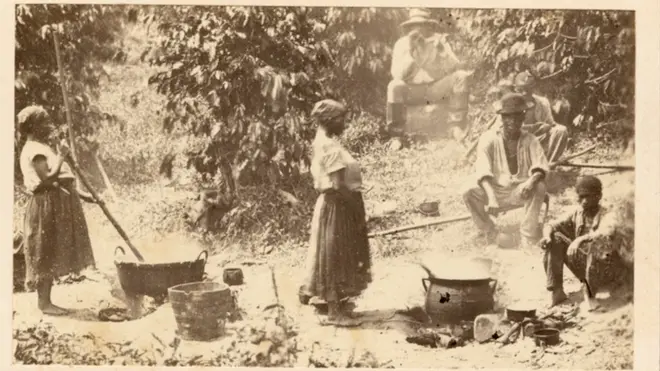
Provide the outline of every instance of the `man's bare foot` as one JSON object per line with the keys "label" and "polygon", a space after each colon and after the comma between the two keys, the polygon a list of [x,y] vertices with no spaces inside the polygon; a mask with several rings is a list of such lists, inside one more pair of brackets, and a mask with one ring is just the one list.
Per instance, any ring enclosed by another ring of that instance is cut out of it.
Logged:
{"label": "man's bare foot", "polygon": [[63,308],[57,306],[51,303],[49,304],[40,305],[39,308],[42,312],[43,314],[55,316],[60,316],[65,315],[69,313],[69,311]]}
{"label": "man's bare foot", "polygon": [[600,304],[598,302],[595,298],[589,298],[587,297],[582,304],[582,308],[587,312],[596,312],[600,310],[601,308]]}
{"label": "man's bare foot", "polygon": [[585,309],[589,312],[593,312],[600,309],[600,305],[595,298],[596,292],[592,292],[591,287],[586,283],[582,283],[582,290],[584,298],[585,299],[583,304]]}
{"label": "man's bare foot", "polygon": [[568,299],[568,297],[563,290],[556,290],[551,293],[551,307],[553,307],[563,303],[564,302]]}

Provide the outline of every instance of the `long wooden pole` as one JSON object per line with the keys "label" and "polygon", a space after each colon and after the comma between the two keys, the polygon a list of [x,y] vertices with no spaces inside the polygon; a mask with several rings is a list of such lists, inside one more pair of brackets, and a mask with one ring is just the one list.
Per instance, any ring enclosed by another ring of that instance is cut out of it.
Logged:
{"label": "long wooden pole", "polygon": [[69,138],[69,143],[71,150],[71,155],[75,163],[77,163],[77,156],[75,148],[75,137],[72,123],[73,121],[71,115],[67,90],[65,86],[64,73],[63,67],[57,34],[57,30],[53,30],[52,34],[53,38],[56,56],[56,59],[58,67],[59,79],[64,101],[65,110],[66,118],[68,126]]}
{"label": "long wooden pole", "polygon": [[77,165],[77,159],[74,144],[74,135],[72,123],[72,119],[69,106],[68,96],[64,80],[64,75],[60,53],[59,45],[56,31],[53,31],[53,37],[59,74],[60,83],[63,95],[70,142],[72,163],[70,164],[73,169],[78,175],[83,184],[91,194],[116,230],[124,240],[140,262],[144,262],[144,258],[134,245],[131,242],[123,229],[114,218],[91,185]]}
{"label": "long wooden pole", "polygon": [[100,207],[108,219],[115,228],[120,235],[140,262],[144,262],[144,258],[137,248],[133,245],[128,236],[123,229],[112,215],[105,205],[101,200],[100,196],[98,195],[82,172],[78,167],[76,163],[71,163],[71,167],[78,175],[78,176],[84,185],[88,190],[94,199]]}
{"label": "long wooden pole", "polygon": [[97,165],[107,187],[113,199],[118,199],[118,198],[111,183],[109,178],[100,159],[96,153],[93,154],[94,158]]}
{"label": "long wooden pole", "polygon": [[600,168],[604,169],[623,170],[635,170],[635,166],[627,165],[616,165],[594,164],[589,164],[575,163],[565,162],[558,165],[561,166],[569,167],[584,168]]}
{"label": "long wooden pole", "polygon": [[[412,230],[419,229],[431,226],[446,224],[461,221],[467,220],[471,218],[471,214],[464,214],[464,215],[456,217],[437,219],[431,220],[427,222],[416,224],[400,227],[378,232],[375,232],[368,235],[369,238],[380,236],[396,234],[402,232]],[[498,210],[498,214],[516,209],[523,207],[521,206],[515,205],[517,206],[509,206],[503,207]]]}
{"label": "long wooden pole", "polygon": [[555,162],[550,164],[550,167],[558,166],[562,165],[566,163],[570,160],[583,155],[592,151],[598,146],[596,145],[592,145],[586,149],[577,153],[563,157],[563,158]]}
{"label": "long wooden pole", "polygon": [[[60,82],[65,108],[65,112],[68,125],[69,139],[72,157],[77,164],[77,154],[75,148],[75,137],[72,124],[73,122],[70,109],[68,95],[64,78],[63,64],[61,58],[61,54],[59,46],[59,41],[57,35],[57,31],[53,31],[53,37]],[[117,198],[116,194],[99,158],[95,153],[94,155],[95,159],[101,173],[108,189],[115,200]]]}

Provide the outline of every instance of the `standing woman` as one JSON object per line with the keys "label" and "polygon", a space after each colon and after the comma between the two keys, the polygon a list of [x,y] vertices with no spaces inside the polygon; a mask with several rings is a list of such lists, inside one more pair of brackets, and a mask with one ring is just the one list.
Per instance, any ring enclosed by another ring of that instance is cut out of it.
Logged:
{"label": "standing woman", "polygon": [[338,138],[344,131],[347,110],[344,105],[336,101],[327,99],[316,103],[311,115],[318,125],[316,136],[312,145],[311,173],[314,179],[314,186],[320,193],[316,203],[312,220],[310,243],[307,265],[307,277],[301,289],[301,299],[307,303],[311,297],[328,303],[328,323],[336,325],[351,325],[350,313],[343,312],[340,303],[345,299],[359,296],[367,287],[371,280],[371,258],[366,223],[365,209],[361,192],[362,183],[360,166],[347,150],[339,143]]}
{"label": "standing woman", "polygon": [[28,106],[18,114],[19,131],[26,140],[20,154],[20,166],[24,179],[24,184],[31,196],[26,208],[24,227],[24,251],[26,263],[26,289],[30,291],[36,289],[38,297],[38,308],[46,315],[65,315],[68,311],[53,304],[51,300],[51,291],[54,280],[67,274],[78,273],[86,268],[95,267],[95,263],[87,226],[80,199],[94,203],[90,195],[77,189],[75,185],[75,178],[65,160],[69,153],[69,149],[63,145],[57,155],[50,146],[54,130],[47,112],[41,106]]}

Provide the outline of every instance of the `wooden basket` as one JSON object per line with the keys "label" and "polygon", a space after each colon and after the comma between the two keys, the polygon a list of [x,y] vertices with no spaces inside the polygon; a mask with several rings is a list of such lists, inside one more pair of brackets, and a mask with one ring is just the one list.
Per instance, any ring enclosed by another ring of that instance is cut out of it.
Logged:
{"label": "wooden basket", "polygon": [[175,286],[168,289],[169,298],[174,314],[178,329],[178,335],[185,340],[202,341],[212,340],[223,335],[227,318],[236,308],[235,298],[227,284],[212,282],[194,282]]}

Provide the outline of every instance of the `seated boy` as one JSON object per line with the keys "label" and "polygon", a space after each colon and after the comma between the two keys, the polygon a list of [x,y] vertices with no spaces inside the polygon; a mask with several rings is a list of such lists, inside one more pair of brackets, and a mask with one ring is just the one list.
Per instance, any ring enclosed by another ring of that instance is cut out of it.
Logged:
{"label": "seated boy", "polygon": [[547,288],[551,293],[551,306],[558,305],[567,299],[563,286],[563,267],[565,263],[569,269],[582,283],[585,296],[589,310],[596,308],[594,287],[590,287],[589,280],[593,258],[589,252],[584,250],[585,243],[594,239],[599,234],[605,233],[601,220],[606,210],[599,204],[602,197],[602,182],[594,176],[585,176],[578,180],[576,187],[579,203],[579,208],[555,222],[545,226],[540,244],[544,251],[543,262],[547,279]]}

